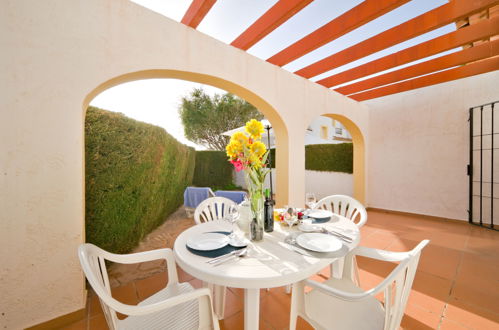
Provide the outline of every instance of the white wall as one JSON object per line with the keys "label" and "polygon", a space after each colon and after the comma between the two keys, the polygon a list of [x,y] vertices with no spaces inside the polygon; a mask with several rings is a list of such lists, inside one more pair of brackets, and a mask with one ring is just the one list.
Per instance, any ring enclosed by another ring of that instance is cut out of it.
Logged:
{"label": "white wall", "polygon": [[370,137],[368,141],[368,169],[367,200],[370,207],[415,213],[463,220],[467,220],[468,198],[468,177],[465,170],[469,160],[469,137],[468,114],[470,107],[499,100],[499,71],[489,73],[363,102],[370,107]]}
{"label": "white wall", "polygon": [[[315,194],[317,199],[320,199],[326,196],[334,194],[342,194],[350,196],[353,196],[353,175],[351,174],[336,172],[324,172],[305,170],[305,191],[310,192]],[[246,189],[243,172],[234,172],[234,183]],[[266,188],[270,186],[269,181],[269,176],[267,176],[265,184]],[[275,169],[272,169],[273,177],[275,179]],[[273,188],[275,193],[275,180],[273,180]]]}
{"label": "white wall", "polygon": [[305,174],[306,180],[305,186],[307,192],[315,193],[317,200],[327,196],[335,194],[341,194],[351,196],[353,196],[353,175],[351,174],[336,172],[324,172],[307,170]]}

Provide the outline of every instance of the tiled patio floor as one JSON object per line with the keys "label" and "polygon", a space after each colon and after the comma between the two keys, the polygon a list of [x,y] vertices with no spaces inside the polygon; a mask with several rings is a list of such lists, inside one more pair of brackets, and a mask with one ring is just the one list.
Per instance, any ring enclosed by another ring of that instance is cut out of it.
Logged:
{"label": "tiled patio floor", "polygon": [[[499,232],[489,230],[462,223],[429,219],[413,216],[391,214],[377,211],[369,211],[368,222],[362,229],[362,238],[361,245],[395,251],[404,251],[412,249],[420,240],[427,238],[432,241],[423,252],[413,288],[402,324],[403,329],[499,329]],[[290,296],[285,293],[283,288],[276,288],[269,291],[262,291],[260,321],[260,329],[287,329],[289,322]],[[144,279],[138,279],[114,288],[113,293],[117,299],[127,303],[134,304],[152,294],[164,286],[166,282],[165,273],[157,273]],[[243,329],[243,297],[242,290],[232,288],[228,291],[225,318],[220,324],[222,329]],[[392,265],[359,258],[360,277],[362,286],[366,288],[374,286],[392,269]],[[64,329],[107,329],[106,323],[96,297],[90,294],[87,305],[87,318]],[[179,270],[181,281],[188,281],[195,287],[202,285],[200,281]],[[311,329],[302,319],[299,323],[299,329]],[[329,271],[325,270],[322,276],[327,276]]]}

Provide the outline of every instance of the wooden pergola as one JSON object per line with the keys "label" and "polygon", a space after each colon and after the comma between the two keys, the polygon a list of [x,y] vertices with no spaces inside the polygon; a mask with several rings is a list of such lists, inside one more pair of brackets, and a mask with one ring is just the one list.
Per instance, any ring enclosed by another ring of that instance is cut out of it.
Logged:
{"label": "wooden pergola", "polygon": [[[493,71],[499,69],[499,0],[451,0],[447,3],[345,49],[321,59],[294,72],[299,76],[309,79],[426,33],[452,23],[456,23],[457,30],[336,74],[320,79],[317,83],[359,101],[366,100],[458,79]],[[266,61],[281,67],[407,3],[410,0],[366,0],[270,57]],[[249,49],[313,1],[314,0],[279,0],[230,44],[245,51]],[[214,5],[217,0],[193,0],[181,22],[195,29]],[[445,52],[459,47],[463,49],[450,54],[427,60],[385,73],[381,73],[387,70]],[[354,81],[372,75],[376,75],[370,78],[355,82]]]}

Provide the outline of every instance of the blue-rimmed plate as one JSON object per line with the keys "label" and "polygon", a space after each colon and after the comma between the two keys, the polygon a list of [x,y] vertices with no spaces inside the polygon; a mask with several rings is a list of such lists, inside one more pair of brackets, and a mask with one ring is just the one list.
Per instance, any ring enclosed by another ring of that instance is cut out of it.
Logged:
{"label": "blue-rimmed plate", "polygon": [[320,209],[316,210],[312,210],[307,213],[307,217],[312,218],[316,220],[316,223],[320,223],[327,222],[330,220],[333,215],[333,213],[329,211]]}
{"label": "blue-rimmed plate", "polygon": [[218,249],[228,245],[230,240],[228,236],[224,234],[218,233],[208,232],[210,233],[203,233],[192,237],[185,243],[189,248],[200,251],[209,251]]}

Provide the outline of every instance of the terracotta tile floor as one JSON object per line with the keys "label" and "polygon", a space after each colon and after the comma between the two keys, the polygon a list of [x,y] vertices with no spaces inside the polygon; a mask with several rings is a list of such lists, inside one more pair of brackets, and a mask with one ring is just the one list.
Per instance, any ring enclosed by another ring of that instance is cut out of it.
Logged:
{"label": "terracotta tile floor", "polygon": [[[398,215],[376,211],[368,211],[368,223],[362,229],[362,238],[361,245],[395,251],[406,251],[411,249],[421,240],[427,238],[432,241],[423,252],[401,328],[408,329],[499,329],[499,232],[493,231],[463,223],[447,221],[431,220],[415,216]],[[283,288],[275,288],[268,291],[262,291],[260,321],[260,329],[287,329],[289,322],[290,296],[285,293]],[[165,272],[160,272],[143,279],[136,279],[125,284],[121,282],[112,291],[118,300],[134,304],[157,291],[166,284]],[[243,329],[243,294],[241,289],[228,289],[225,318],[220,324],[222,329]],[[368,288],[377,284],[392,269],[393,265],[365,259],[359,258],[360,277],[362,286]],[[64,329],[108,329],[97,298],[90,292],[87,304],[87,318]],[[201,282],[179,269],[180,281],[188,281],[195,287],[201,287]],[[311,329],[305,321],[300,320],[298,329]],[[327,268],[317,278],[328,276]]]}

